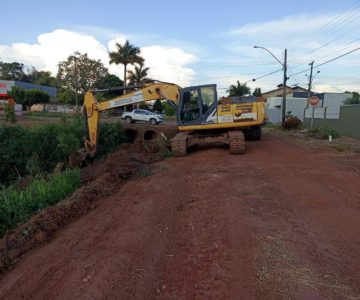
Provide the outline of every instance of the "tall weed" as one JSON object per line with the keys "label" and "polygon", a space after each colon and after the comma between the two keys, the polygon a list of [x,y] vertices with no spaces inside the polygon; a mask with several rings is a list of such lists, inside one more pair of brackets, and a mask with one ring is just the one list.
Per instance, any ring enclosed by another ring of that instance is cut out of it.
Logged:
{"label": "tall weed", "polygon": [[71,169],[60,174],[52,175],[47,178],[39,178],[34,180],[24,189],[20,191],[13,187],[0,190],[0,237],[9,229],[13,228],[29,219],[33,213],[56,203],[74,191],[80,185],[80,173],[78,169]]}

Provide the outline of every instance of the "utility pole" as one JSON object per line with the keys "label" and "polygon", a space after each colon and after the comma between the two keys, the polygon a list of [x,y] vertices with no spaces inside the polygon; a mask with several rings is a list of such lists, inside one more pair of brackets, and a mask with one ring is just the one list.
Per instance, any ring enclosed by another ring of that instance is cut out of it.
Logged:
{"label": "utility pole", "polygon": [[[285,120],[286,110],[286,89],[287,85],[286,84],[288,79],[287,74],[287,49],[285,49],[284,54],[284,62],[280,61],[271,51],[264,47],[260,46],[254,45],[254,48],[260,48],[266,51],[276,59],[282,67],[284,72],[283,83],[283,90],[282,109],[281,113],[282,117],[281,118],[283,124]],[[253,81],[255,81],[254,78]]]}
{"label": "utility pole", "polygon": [[75,79],[76,91],[75,95],[76,99],[75,98],[76,104],[76,114],[78,111],[78,85],[77,68],[77,58],[75,53],[74,55],[74,63]]}
{"label": "utility pole", "polygon": [[308,100],[307,107],[309,107],[309,103],[311,95],[312,80],[313,78],[312,79],[313,71],[313,67],[314,61],[312,61],[312,62],[308,64],[311,66],[310,70],[310,74],[308,88]]}
{"label": "utility pole", "polygon": [[[309,107],[310,99],[311,95],[311,91],[313,75],[313,67],[314,61],[308,64],[311,66],[310,71],[309,83],[308,88],[308,96],[307,107]],[[316,107],[312,106],[312,113],[311,124],[311,128],[313,128],[314,116],[314,112],[315,108]]]}
{"label": "utility pole", "polygon": [[286,90],[287,84],[286,86],[287,80],[287,49],[285,49],[284,54],[284,59],[283,68],[284,72],[283,85],[283,95],[282,112],[282,122],[283,124],[285,120],[286,110]]}

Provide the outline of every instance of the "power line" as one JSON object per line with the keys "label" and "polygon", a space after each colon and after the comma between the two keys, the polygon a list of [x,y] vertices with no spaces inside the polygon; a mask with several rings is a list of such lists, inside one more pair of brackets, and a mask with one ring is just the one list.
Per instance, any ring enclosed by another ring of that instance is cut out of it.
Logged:
{"label": "power line", "polygon": [[[360,5],[360,0],[357,0],[351,4],[349,9],[346,10],[329,21],[323,28],[307,37],[303,40],[310,40],[314,42],[320,43],[327,40],[329,37],[333,37],[333,33],[339,33],[339,30],[344,28],[348,25],[357,20],[358,20],[358,16]],[[345,35],[356,30],[358,26],[355,26],[348,30],[344,33],[341,33],[329,42],[328,41],[325,45],[321,45],[315,49],[311,50],[306,54],[300,57],[298,60],[301,60],[305,58],[310,54],[315,52],[321,49],[334,42],[340,38],[340,39]],[[315,39],[319,35],[320,40]],[[323,34],[324,36],[320,36]]]}
{"label": "power line", "polygon": [[360,1],[358,0],[357,0],[350,5],[350,8],[344,11],[343,12],[332,19],[327,23],[326,22],[325,26],[318,31],[308,36],[307,40],[309,39],[313,39],[314,37],[319,36],[322,34],[325,34],[330,30],[338,25],[344,18],[345,20],[349,17],[347,16],[350,15],[353,13],[354,9],[356,10],[359,6],[360,5]]}
{"label": "power line", "polygon": [[330,36],[331,36],[335,33],[340,31],[340,29],[344,28],[355,21],[359,20],[358,19],[359,12],[359,7],[350,13],[350,15],[341,22],[340,22],[333,27],[328,30],[324,32],[324,36],[318,41],[321,42],[325,40]]}
{"label": "power line", "polygon": [[[337,57],[331,59],[315,66],[313,67],[316,68],[317,68],[324,65],[341,58],[354,52],[358,50],[360,50],[360,47],[356,48]],[[310,68],[306,68],[308,69],[292,74],[292,76],[293,76],[303,73],[310,70]]]}
{"label": "power line", "polygon": [[352,32],[360,29],[359,25],[357,24],[349,30],[345,31],[347,32],[340,33],[340,35],[338,35],[333,39],[326,43],[307,53],[307,54],[311,54],[325,47],[342,38],[346,35]]}
{"label": "power line", "polygon": [[282,69],[278,69],[280,70],[277,70],[267,74],[261,76],[247,81],[248,82],[244,82],[247,83],[253,81],[255,81],[262,78],[266,77],[279,72],[284,70]]}
{"label": "power line", "polygon": [[[345,47],[341,48],[341,49],[336,51],[336,53],[337,53],[341,52],[351,47],[356,46],[351,44],[353,44],[360,41],[360,37],[359,39],[356,39],[347,43]],[[320,60],[330,56],[334,54],[336,54],[333,52],[332,52],[318,59]]]}

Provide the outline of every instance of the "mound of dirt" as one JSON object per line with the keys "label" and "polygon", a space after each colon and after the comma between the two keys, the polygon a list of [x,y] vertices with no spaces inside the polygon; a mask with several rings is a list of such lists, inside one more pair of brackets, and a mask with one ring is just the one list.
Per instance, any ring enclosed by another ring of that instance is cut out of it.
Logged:
{"label": "mound of dirt", "polygon": [[94,209],[101,200],[106,196],[110,195],[119,190],[126,180],[141,174],[141,172],[150,168],[150,163],[161,160],[161,155],[154,153],[134,151],[134,146],[126,146],[116,152],[109,154],[106,158],[96,161],[92,164],[81,170],[81,178],[82,186],[66,199],[51,207],[49,207],[36,214],[27,222],[8,232],[0,241],[0,272],[10,269],[19,259],[24,254],[28,251],[53,238],[56,233],[70,223]]}

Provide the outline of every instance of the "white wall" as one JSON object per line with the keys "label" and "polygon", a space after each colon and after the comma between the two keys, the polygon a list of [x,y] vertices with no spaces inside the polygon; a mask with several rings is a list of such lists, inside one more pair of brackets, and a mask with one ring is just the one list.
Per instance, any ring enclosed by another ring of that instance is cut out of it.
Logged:
{"label": "white wall", "polygon": [[347,98],[351,98],[353,94],[349,93],[324,93],[324,103],[323,107],[340,107]]}

